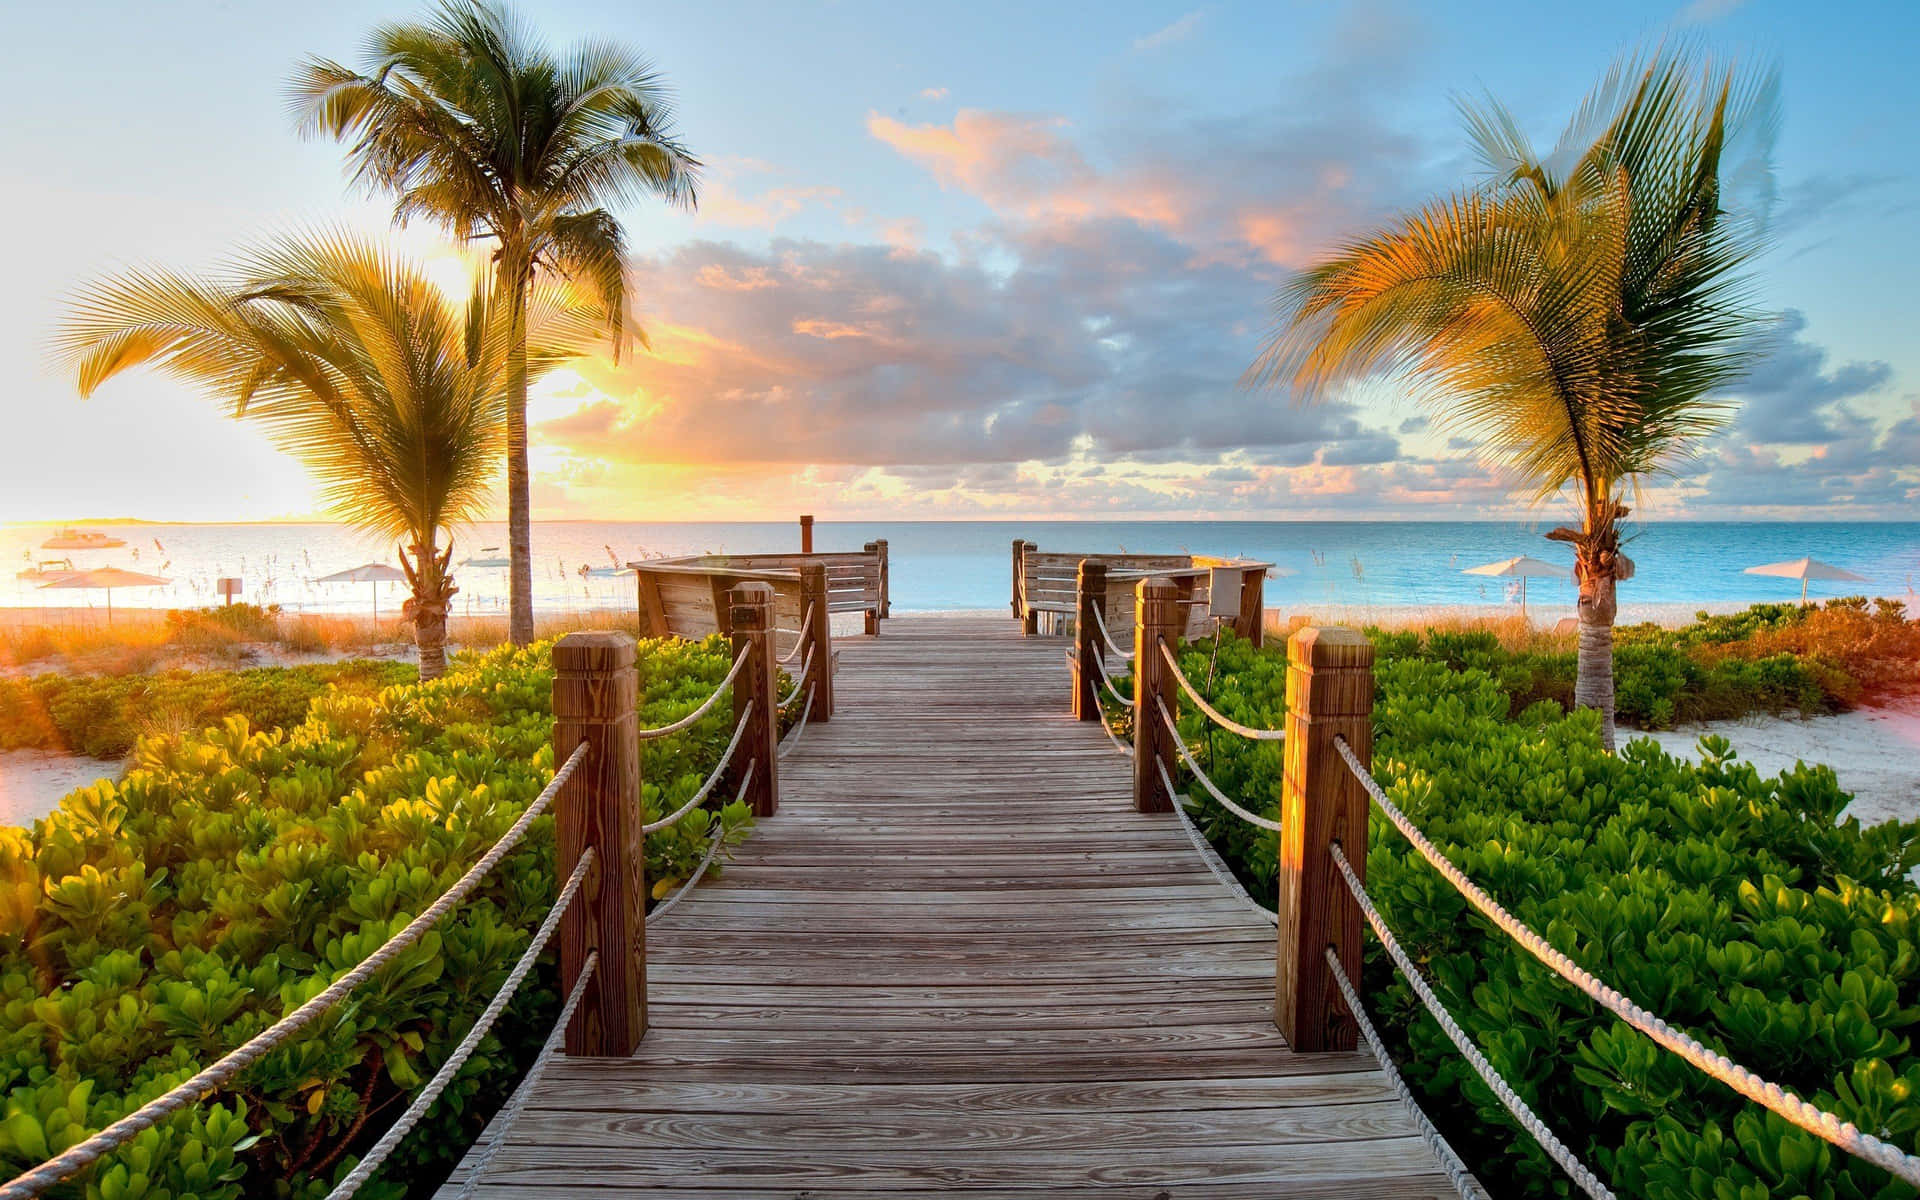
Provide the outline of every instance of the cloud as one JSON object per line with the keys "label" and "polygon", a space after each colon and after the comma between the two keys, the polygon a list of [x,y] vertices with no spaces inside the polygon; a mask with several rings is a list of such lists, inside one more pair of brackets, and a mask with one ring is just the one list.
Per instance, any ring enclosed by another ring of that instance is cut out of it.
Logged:
{"label": "cloud", "polygon": [[945,87],[930,87],[921,90],[919,94],[921,98],[936,101],[946,100],[951,92]]}
{"label": "cloud", "polygon": [[1753,339],[1760,355],[1747,379],[1732,391],[1743,401],[1734,425],[1735,432],[1748,441],[1765,444],[1813,445],[1844,436],[1850,417],[1843,402],[1869,395],[1892,382],[1893,368],[1885,361],[1853,362],[1829,368],[1827,351],[1803,337],[1808,323],[1803,313],[1789,309]]}
{"label": "cloud", "polygon": [[1203,10],[1196,10],[1187,13],[1169,24],[1151,33],[1135,39],[1133,46],[1136,51],[1152,51],[1187,39],[1196,31],[1203,18]]}

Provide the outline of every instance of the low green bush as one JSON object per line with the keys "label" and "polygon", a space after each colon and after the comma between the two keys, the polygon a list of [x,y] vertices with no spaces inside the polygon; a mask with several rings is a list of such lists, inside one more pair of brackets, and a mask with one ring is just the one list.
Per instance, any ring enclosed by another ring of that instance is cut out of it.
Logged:
{"label": "low green bush", "polygon": [[300,723],[314,698],[331,690],[367,694],[417,678],[417,668],[407,663],[378,660],[354,660],[336,663],[223,671],[171,671],[158,674],[113,676],[45,674],[26,679],[0,679],[0,749],[35,748],[113,759],[125,756],[142,734],[178,732],[202,728],[239,715],[255,729],[277,729]]}
{"label": "low green bush", "polygon": [[[462,658],[444,679],[365,692],[332,689],[317,694],[305,719],[266,731],[235,715],[209,731],[141,739],[125,779],[79,790],[31,830],[0,827],[0,1178],[32,1166],[161,1093],[323,989],[434,900],[503,834],[552,775],[550,648],[544,645]],[[324,1020],[247,1071],[235,1087],[160,1124],[58,1195],[123,1200],[321,1197],[448,1054],[498,988],[555,896],[551,817],[543,817],[467,903]],[[551,964],[535,972],[489,1038],[363,1196],[425,1195],[471,1142],[545,1036],[559,1003]],[[731,659],[724,641],[641,643],[641,724],[662,725],[690,711],[723,677]],[[686,732],[645,745],[647,819],[680,805],[716,761],[733,724],[726,701]],[[715,830],[730,843],[751,824],[743,805],[725,805],[646,839],[649,878],[684,875]]]}
{"label": "low green bush", "polygon": [[[1408,654],[1392,645],[1377,672],[1374,772],[1397,804],[1478,883],[1574,959],[1640,1003],[1767,1078],[1912,1153],[1920,1150],[1920,893],[1906,875],[1920,859],[1920,822],[1863,826],[1839,817],[1849,800],[1827,766],[1801,766],[1770,778],[1737,761],[1725,739],[1702,738],[1705,761],[1693,766],[1640,739],[1614,757],[1600,751],[1596,715],[1537,703],[1514,717],[1508,684],[1490,673]],[[1624,1197],[1745,1199],[1892,1200],[1916,1191],[1741,1099],[1598,1008],[1486,922],[1375,812],[1369,835],[1368,890],[1451,1011],[1524,1100]],[[1362,989],[1372,1014],[1425,1108],[1496,1196],[1569,1196],[1571,1186],[1457,1055],[1377,945],[1368,940]],[[1283,718],[1284,648],[1222,644],[1210,700],[1247,724],[1276,727]],[[1199,716],[1182,716],[1182,733],[1221,787],[1250,807],[1277,815],[1281,764],[1274,748],[1203,730]],[[1232,818],[1195,788],[1196,817],[1257,896],[1273,896],[1275,839]],[[1212,649],[1204,643],[1183,650],[1182,667],[1196,681],[1207,678]]]}

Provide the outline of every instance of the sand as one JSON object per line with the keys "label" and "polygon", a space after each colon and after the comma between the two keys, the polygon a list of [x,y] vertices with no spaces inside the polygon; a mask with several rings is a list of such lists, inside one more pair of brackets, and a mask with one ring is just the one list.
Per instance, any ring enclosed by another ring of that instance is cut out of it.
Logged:
{"label": "sand", "polygon": [[1738,758],[1748,761],[1765,774],[1776,774],[1800,761],[1832,765],[1841,788],[1856,797],[1846,813],[1870,824],[1892,819],[1920,820],[1920,703],[1891,708],[1864,708],[1841,714],[1804,719],[1760,717],[1647,734],[1628,731],[1628,737],[1651,737],[1671,754],[1698,761],[1697,739],[1704,733],[1720,734],[1732,742]]}
{"label": "sand", "polygon": [[118,774],[119,763],[35,749],[0,750],[0,825],[26,826],[57,808],[61,799],[75,789]]}

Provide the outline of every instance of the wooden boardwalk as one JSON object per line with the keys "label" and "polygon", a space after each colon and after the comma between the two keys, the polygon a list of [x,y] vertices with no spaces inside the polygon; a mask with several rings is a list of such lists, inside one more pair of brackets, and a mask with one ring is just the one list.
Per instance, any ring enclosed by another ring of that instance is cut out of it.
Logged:
{"label": "wooden boardwalk", "polygon": [[1452,1197],[1456,1193],[1369,1055],[1291,1052],[1273,1025],[1274,932],[1210,877],[1172,817],[1132,812],[1128,767],[1097,726],[1071,720],[1060,639],[1023,639],[1008,618],[899,617],[844,649],[833,722],[812,727],[782,765],[781,812],[762,822],[719,881],[701,888],[648,930],[651,1030],[632,1059],[555,1059],[473,1194],[483,1198],[635,1195],[736,1200],[953,1195],[982,1200],[1043,1195],[1148,1200],[1296,1197]]}

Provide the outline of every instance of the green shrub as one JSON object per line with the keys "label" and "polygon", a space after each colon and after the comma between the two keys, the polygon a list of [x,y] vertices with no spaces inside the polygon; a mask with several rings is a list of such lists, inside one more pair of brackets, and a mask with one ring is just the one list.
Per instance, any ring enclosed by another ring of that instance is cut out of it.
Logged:
{"label": "green shrub", "polygon": [[171,671],[155,675],[109,676],[44,674],[28,679],[0,679],[0,749],[37,748],[111,759],[124,756],[142,734],[190,731],[215,725],[232,716],[242,716],[256,729],[277,729],[300,723],[314,698],[331,689],[366,694],[417,678],[417,669],[410,664],[377,660],[354,660],[337,663],[224,671]]}
{"label": "green shrub", "polygon": [[[427,906],[508,828],[553,773],[548,646],[463,657],[444,679],[368,692],[322,691],[304,721],[260,731],[239,715],[206,732],[141,740],[126,779],[79,790],[30,831],[0,827],[0,1177],[32,1166],[175,1084],[322,989]],[[545,816],[464,906],[310,1031],[253,1066],[235,1087],[155,1127],[92,1173],[86,1195],[109,1197],[319,1197],[449,1053],[497,989],[555,896],[551,820]],[[549,966],[530,979],[493,1033],[364,1196],[398,1196],[408,1184],[425,1191],[465,1149],[545,1036],[558,1004]],[[642,643],[641,723],[656,726],[685,713],[723,677],[730,659],[723,641]],[[645,746],[647,819],[683,802],[718,756],[733,723],[725,700],[692,729]],[[647,838],[649,878],[684,873],[716,821],[733,842],[750,824],[743,805],[729,805]]]}
{"label": "green shrub", "polygon": [[[1826,766],[1800,766],[1769,779],[1736,760],[1726,739],[1702,738],[1705,761],[1693,766],[1640,739],[1615,757],[1600,751],[1596,716],[1535,704],[1513,719],[1511,693],[1494,675],[1402,653],[1378,666],[1374,771],[1395,801],[1465,871],[1517,915],[1597,975],[1749,1068],[1910,1152],[1920,1150],[1920,894],[1906,874],[1920,859],[1920,823],[1838,821],[1849,799]],[[1376,812],[1371,825],[1367,885],[1391,925],[1455,1016],[1524,1099],[1623,1195],[1685,1200],[1701,1197],[1855,1200],[1912,1197],[1915,1191],[1748,1103],[1599,1009],[1483,920]],[[1495,1195],[1568,1196],[1571,1187],[1469,1070],[1377,947],[1369,942],[1362,990],[1396,1060],[1436,1121]],[[1252,725],[1281,722],[1284,650],[1229,642],[1221,649],[1217,706]],[[1227,735],[1214,735],[1211,772],[1229,795],[1274,815],[1280,790],[1278,756]],[[1260,835],[1199,799],[1204,826],[1257,895],[1273,896],[1273,834]],[[1798,678],[1775,665],[1737,686],[1783,692]],[[1182,668],[1199,680],[1208,668],[1208,646],[1186,648]],[[1181,719],[1189,745],[1205,744],[1196,719]],[[1464,659],[1486,648],[1449,641],[1446,651]]]}

